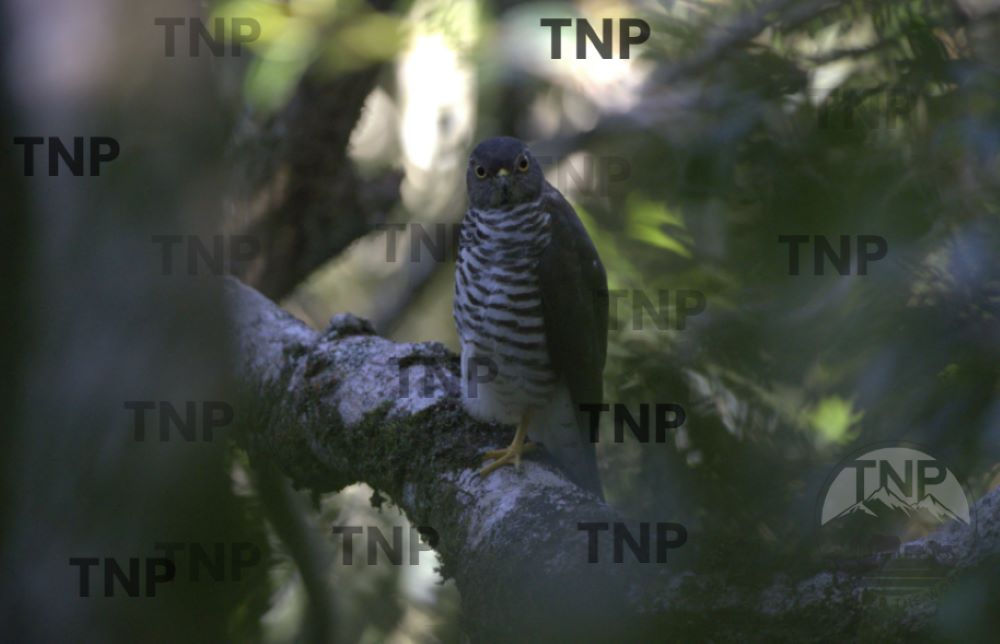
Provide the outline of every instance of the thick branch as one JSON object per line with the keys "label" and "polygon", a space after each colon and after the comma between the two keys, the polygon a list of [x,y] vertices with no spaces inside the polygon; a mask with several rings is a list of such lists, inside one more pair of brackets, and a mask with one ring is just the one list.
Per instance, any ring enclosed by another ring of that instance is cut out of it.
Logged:
{"label": "thick branch", "polygon": [[[594,497],[573,485],[553,466],[533,458],[518,472],[508,467],[484,480],[477,475],[480,451],[508,443],[512,431],[474,422],[462,410],[456,396],[457,359],[438,343],[396,344],[374,335],[369,323],[349,315],[337,315],[324,333],[316,333],[249,288],[233,280],[227,286],[239,344],[239,373],[264,394],[261,421],[246,439],[252,453],[264,451],[300,483],[327,491],[360,480],[389,493],[416,526],[431,526],[441,538],[436,547],[444,563],[444,575],[454,577],[461,593],[466,628],[475,641],[508,640],[576,632],[597,639],[627,625],[641,632],[685,634],[686,629],[729,628],[735,636],[751,622],[772,621],[818,636],[851,635],[863,608],[859,599],[868,571],[896,554],[796,581],[777,575],[763,588],[735,589],[718,570],[695,574],[657,563],[613,563],[609,533],[602,532],[597,563],[588,563],[588,533],[577,526],[581,522],[626,522],[635,534],[635,526]],[[909,556],[918,555],[958,571],[996,561],[1000,547],[1000,494],[996,490],[978,503],[979,538],[963,525],[951,524],[932,536],[904,547]],[[921,596],[907,609],[908,621],[891,624],[902,632],[920,629],[933,611],[933,597]],[[422,391],[426,369],[447,375],[445,384],[430,378],[428,391]],[[267,402],[275,390],[281,401]]]}
{"label": "thick branch", "polygon": [[386,220],[394,203],[398,202],[400,174],[393,172],[366,181],[357,176],[347,155],[348,141],[361,112],[364,101],[374,86],[381,67],[374,66],[331,79],[306,75],[292,100],[282,111],[261,124],[246,118],[232,152],[238,175],[233,212],[249,214],[247,221],[233,217],[226,223],[232,232],[252,236],[261,248],[251,261],[234,263],[233,272],[272,298],[284,297],[316,268]]}

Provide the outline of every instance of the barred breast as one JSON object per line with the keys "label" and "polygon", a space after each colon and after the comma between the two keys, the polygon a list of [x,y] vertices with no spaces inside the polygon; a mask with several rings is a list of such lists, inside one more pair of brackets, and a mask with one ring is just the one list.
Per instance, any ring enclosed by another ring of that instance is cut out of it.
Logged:
{"label": "barred breast", "polygon": [[456,284],[453,311],[462,348],[462,380],[463,402],[471,415],[485,421],[517,423],[526,409],[539,407],[552,396],[557,381],[547,351],[538,274],[538,259],[550,240],[549,216],[536,201],[504,210],[468,210],[462,223],[456,269]]}

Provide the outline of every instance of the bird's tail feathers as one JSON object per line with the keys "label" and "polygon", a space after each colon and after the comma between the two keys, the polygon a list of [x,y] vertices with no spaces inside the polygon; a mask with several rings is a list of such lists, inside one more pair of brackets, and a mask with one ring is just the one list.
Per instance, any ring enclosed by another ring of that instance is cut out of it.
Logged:
{"label": "bird's tail feathers", "polygon": [[595,445],[589,441],[589,420],[585,413],[575,412],[566,385],[559,385],[549,405],[532,416],[528,431],[529,438],[542,442],[561,468],[573,482],[604,499],[597,464]]}

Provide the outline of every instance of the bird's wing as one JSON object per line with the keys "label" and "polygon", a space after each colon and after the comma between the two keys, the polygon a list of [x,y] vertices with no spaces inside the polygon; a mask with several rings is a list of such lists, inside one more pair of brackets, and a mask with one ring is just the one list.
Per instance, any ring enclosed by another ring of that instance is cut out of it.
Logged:
{"label": "bird's wing", "polygon": [[546,342],[550,359],[556,373],[564,379],[575,412],[587,469],[593,472],[579,472],[574,478],[583,485],[600,493],[593,446],[589,437],[589,417],[580,411],[579,406],[586,403],[600,404],[603,400],[602,374],[606,358],[609,304],[606,273],[591,239],[572,207],[552,185],[546,185],[543,206],[551,217],[551,242],[540,257],[539,276]]}

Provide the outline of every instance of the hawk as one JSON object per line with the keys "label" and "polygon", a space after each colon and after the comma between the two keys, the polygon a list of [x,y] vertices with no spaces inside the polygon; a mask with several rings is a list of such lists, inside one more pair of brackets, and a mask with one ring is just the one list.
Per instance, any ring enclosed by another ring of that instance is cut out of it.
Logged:
{"label": "hawk", "polygon": [[460,228],[453,312],[461,345],[462,399],[467,412],[478,420],[517,425],[513,442],[505,449],[485,452],[484,460],[496,459],[479,472],[483,477],[507,464],[519,465],[522,454],[534,446],[525,439],[542,442],[568,476],[579,485],[602,497],[594,445],[590,440],[588,419],[579,406],[603,402],[602,374],[606,358],[608,322],[607,276],[596,249],[574,210],[560,192],[545,180],[540,165],[523,142],[511,137],[495,137],[477,144],[467,168],[468,207]]}

